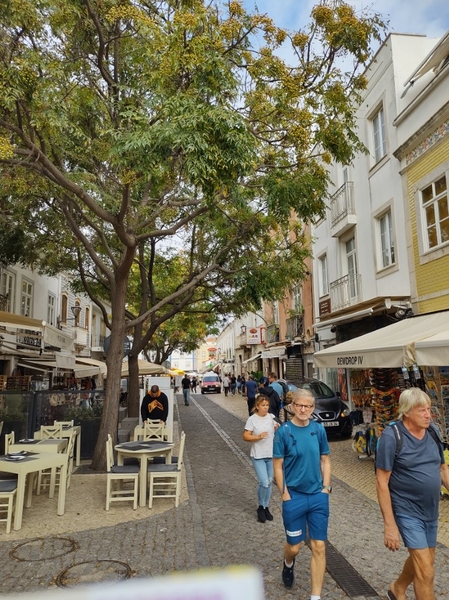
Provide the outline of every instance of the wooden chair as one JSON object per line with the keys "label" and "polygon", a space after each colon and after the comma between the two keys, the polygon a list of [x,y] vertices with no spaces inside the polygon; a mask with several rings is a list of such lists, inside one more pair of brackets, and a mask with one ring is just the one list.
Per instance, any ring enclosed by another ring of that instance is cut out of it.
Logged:
{"label": "wooden chair", "polygon": [[166,430],[165,424],[157,420],[148,420],[143,423],[143,440],[146,441],[153,439],[154,440],[164,440],[165,432],[165,428]]}
{"label": "wooden chair", "polygon": [[[107,483],[106,506],[106,510],[109,510],[111,502],[122,501],[133,501],[133,509],[137,510],[138,500],[139,466],[135,465],[125,465],[121,466],[114,465],[114,461],[112,437],[109,433],[106,443],[107,471]],[[125,488],[120,485],[127,481],[132,483],[132,488]]]}
{"label": "wooden chair", "polygon": [[6,522],[6,533],[10,533],[11,529],[13,512],[14,512],[14,499],[16,498],[17,486],[17,480],[10,480],[6,481],[0,481],[0,512],[2,515],[6,513],[5,517],[0,519],[1,522]]}
{"label": "wooden chair", "polygon": [[58,439],[62,438],[62,424],[50,426],[41,426],[40,431],[40,435],[41,435],[40,439],[44,440],[49,439]]}
{"label": "wooden chair", "polygon": [[0,435],[2,432],[4,422],[2,420],[0,423]]}
{"label": "wooden chair", "polygon": [[[70,486],[70,481],[73,470],[74,454],[74,448],[75,436],[71,435],[69,438],[67,447],[65,451],[68,455],[66,485],[67,490]],[[36,495],[40,495],[41,490],[50,489],[51,477],[51,473],[52,469],[46,469],[38,473],[36,491]],[[60,483],[61,467],[56,467],[55,482],[55,489],[57,489]]]}
{"label": "wooden chair", "polygon": [[181,436],[178,460],[176,464],[155,464],[153,463],[148,466],[149,484],[149,508],[152,508],[153,498],[175,498],[175,507],[178,507],[181,488],[181,478],[183,462],[183,458],[185,443],[185,434],[183,431]]}
{"label": "wooden chair", "polygon": [[59,421],[55,420],[54,422],[54,426],[56,426],[60,425],[63,427],[73,427],[74,425],[74,420],[68,421]]}
{"label": "wooden chair", "polygon": [[15,443],[15,435],[14,430],[12,433],[6,434],[4,438],[5,454],[8,454],[9,450],[9,446]]}

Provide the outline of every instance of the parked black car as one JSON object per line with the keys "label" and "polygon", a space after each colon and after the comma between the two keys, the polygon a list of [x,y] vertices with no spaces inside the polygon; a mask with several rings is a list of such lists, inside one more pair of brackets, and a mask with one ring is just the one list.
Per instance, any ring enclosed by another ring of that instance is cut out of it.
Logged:
{"label": "parked black car", "polygon": [[352,426],[349,408],[333,390],[322,381],[315,379],[305,379],[301,380],[286,380],[289,390],[294,391],[299,388],[304,388],[311,391],[315,399],[315,408],[312,414],[312,418],[317,422],[322,424],[326,429],[327,434],[339,434],[344,437],[349,437],[352,432]]}

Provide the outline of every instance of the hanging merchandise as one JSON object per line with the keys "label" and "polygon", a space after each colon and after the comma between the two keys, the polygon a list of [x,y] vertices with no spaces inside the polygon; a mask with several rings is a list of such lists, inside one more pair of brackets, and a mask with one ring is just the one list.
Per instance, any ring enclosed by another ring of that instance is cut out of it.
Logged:
{"label": "hanging merchandise", "polygon": [[[398,387],[398,373],[393,369],[372,369],[370,373],[370,380],[373,387],[372,391],[374,400],[374,408],[376,428],[376,437],[379,437],[381,433],[389,423],[397,418],[398,399],[400,394]],[[404,369],[408,372],[404,366],[402,370],[405,379]]]}
{"label": "hanging merchandise", "polygon": [[404,365],[403,364],[401,368],[404,380],[408,380],[410,379],[408,370],[406,366]]}

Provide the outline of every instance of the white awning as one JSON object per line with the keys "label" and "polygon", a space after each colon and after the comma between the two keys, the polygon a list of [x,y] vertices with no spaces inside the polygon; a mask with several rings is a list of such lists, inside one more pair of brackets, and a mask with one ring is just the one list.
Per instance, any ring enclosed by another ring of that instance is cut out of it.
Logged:
{"label": "white awning", "polygon": [[89,365],[93,367],[97,367],[97,373],[99,369],[99,372],[104,376],[108,375],[107,374],[107,366],[105,362],[88,357],[76,357],[76,363],[78,363],[84,365]]}
{"label": "white awning", "polygon": [[279,358],[286,355],[285,354],[286,346],[278,346],[276,347],[270,348],[263,351],[262,350],[261,357],[262,359],[275,358]]}
{"label": "white awning", "polygon": [[449,32],[447,32],[439,41],[436,45],[410,76],[403,85],[406,86],[414,81],[432,69],[438,72],[438,68],[449,55]]}
{"label": "white awning", "polygon": [[[444,336],[449,346],[449,311],[444,311],[408,318],[391,325],[315,353],[314,358],[315,367],[330,368],[349,368],[354,369],[377,368],[397,368],[403,365],[410,366],[415,362],[421,365],[436,366],[449,364],[449,351],[441,355],[438,361],[438,353],[434,350],[444,344]],[[437,338],[432,341],[433,335]]]}
{"label": "white awning", "polygon": [[36,319],[3,311],[0,311],[0,325],[9,329],[16,330],[13,334],[17,334],[17,343],[26,345],[29,337],[33,341],[31,345],[40,347],[43,343],[58,348],[69,350],[72,348],[74,341],[72,335],[65,332],[41,320]]}
{"label": "white awning", "polygon": [[91,366],[86,366],[76,365],[74,369],[74,374],[76,378],[80,378],[91,377],[98,375],[100,371],[99,367]]}
{"label": "white awning", "polygon": [[252,361],[256,360],[261,357],[261,353],[258,354],[253,356],[246,360],[242,361],[242,364],[245,364]]}

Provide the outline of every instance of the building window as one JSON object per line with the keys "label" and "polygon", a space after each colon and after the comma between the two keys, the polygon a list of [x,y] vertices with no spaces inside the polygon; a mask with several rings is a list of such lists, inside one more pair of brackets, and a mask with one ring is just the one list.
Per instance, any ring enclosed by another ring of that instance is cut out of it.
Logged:
{"label": "building window", "polygon": [[440,178],[421,190],[421,205],[424,217],[423,220],[425,232],[425,241],[426,251],[446,243],[449,239],[449,215],[447,193],[447,183],[446,176],[444,175]]}
{"label": "building window", "polygon": [[61,315],[60,319],[62,323],[66,323],[68,315],[68,298],[67,296],[64,292],[61,297]]}
{"label": "building window", "polygon": [[85,317],[84,325],[87,330],[89,329],[90,317],[90,309],[91,308],[87,307],[85,309],[85,314],[84,319]]}
{"label": "building window", "polygon": [[22,283],[21,306],[21,315],[29,317],[32,315],[32,308],[33,288],[33,284],[27,281],[23,280]]}
{"label": "building window", "polygon": [[325,296],[329,294],[328,273],[327,258],[327,254],[319,258],[319,293],[320,297]]}
{"label": "building window", "polygon": [[55,325],[56,320],[55,310],[56,300],[55,296],[54,296],[50,294],[48,295],[47,316],[47,322],[52,325]]}
{"label": "building window", "polygon": [[302,286],[298,285],[292,289],[291,294],[291,307],[293,311],[297,314],[299,314],[303,312],[302,294]]}
{"label": "building window", "polygon": [[381,266],[384,268],[389,266],[395,263],[394,235],[393,232],[392,215],[390,210],[379,219],[381,254]]}
{"label": "building window", "polygon": [[386,155],[386,142],[385,129],[384,112],[382,107],[374,117],[372,121],[373,125],[374,145],[374,154],[376,163],[380,161],[382,157]]}
{"label": "building window", "polygon": [[348,274],[349,292],[349,296],[350,300],[356,299],[358,295],[357,276],[357,262],[355,242],[355,238],[352,238],[346,242],[346,251]]}
{"label": "building window", "polygon": [[15,279],[15,275],[6,271],[1,272],[0,287],[0,310],[7,312],[13,312],[14,302]]}

